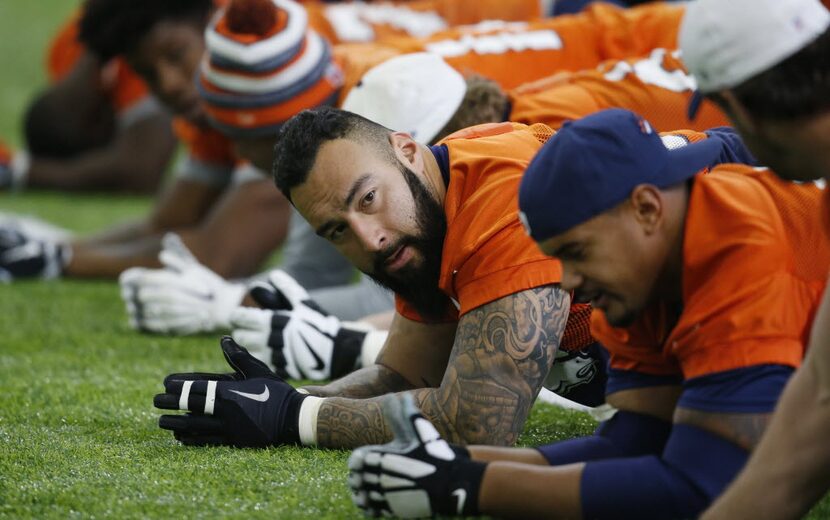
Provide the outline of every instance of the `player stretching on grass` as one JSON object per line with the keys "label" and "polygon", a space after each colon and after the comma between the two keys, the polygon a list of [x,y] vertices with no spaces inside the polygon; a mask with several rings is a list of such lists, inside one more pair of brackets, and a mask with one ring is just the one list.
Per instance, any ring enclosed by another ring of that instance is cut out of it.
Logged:
{"label": "player stretching on grass", "polygon": [[[830,16],[824,6],[815,0],[784,1],[702,1],[692,6],[684,25],[680,42],[703,93],[720,104],[729,115],[754,152],[784,178],[801,182],[830,180],[830,145],[828,141],[830,74]],[[705,515],[706,519],[800,518],[830,487],[830,367],[830,298],[825,298],[813,329],[805,362],[788,384],[766,434],[737,480]],[[805,217],[819,223],[827,233],[830,226],[828,200],[825,195],[823,209],[810,207]],[[827,265],[808,250],[803,259],[826,269]],[[818,238],[804,247],[814,247],[822,240]]]}
{"label": "player stretching on grass", "polygon": [[[384,348],[376,362],[324,387],[307,388],[315,397],[306,397],[278,380],[210,381],[210,377],[173,377],[166,380],[166,392],[155,400],[159,408],[191,410],[192,416],[162,416],[161,426],[172,430],[181,441],[235,444],[260,421],[279,424],[251,444],[268,445],[295,442],[332,447],[345,447],[391,439],[391,430],[381,417],[379,394],[410,390],[436,427],[453,441],[507,445],[516,442],[530,407],[545,381],[558,346],[575,351],[593,342],[586,330],[587,306],[571,305],[569,295],[561,289],[560,263],[542,254],[522,229],[517,213],[518,184],[525,167],[552,132],[544,125],[495,124],[466,129],[433,148],[418,144],[407,134],[391,131],[351,113],[327,108],[303,112],[284,125],[278,139],[275,167],[277,184],[319,235],[326,237],[356,266],[397,293],[397,312]],[[704,164],[736,159],[729,142],[713,135],[707,149],[717,151]],[[250,418],[243,425],[225,410],[239,410]],[[263,401],[239,397],[240,393],[269,397]],[[320,332],[335,338],[341,332],[333,327]],[[299,309],[297,320],[313,312],[313,307]],[[704,140],[705,134],[686,133]]]}
{"label": "player stretching on grass", "polygon": [[646,121],[624,110],[609,110],[566,125],[536,155],[522,181],[519,200],[523,221],[543,251],[563,262],[562,287],[593,303],[592,330],[611,355],[607,400],[620,411],[591,436],[532,449],[459,448],[446,445],[428,423],[409,412],[397,413],[396,428],[404,437],[390,444],[357,449],[350,462],[356,504],[373,514],[388,512],[402,516],[461,513],[522,517],[573,518],[689,518],[699,513],[721,492],[741,468],[758,441],[784,385],[803,357],[806,339],[825,284],[830,249],[822,240],[822,229],[804,215],[819,209],[823,192],[815,186],[785,184],[767,170],[732,164],[706,169],[720,152],[714,139],[689,143],[673,135],[668,149]]}

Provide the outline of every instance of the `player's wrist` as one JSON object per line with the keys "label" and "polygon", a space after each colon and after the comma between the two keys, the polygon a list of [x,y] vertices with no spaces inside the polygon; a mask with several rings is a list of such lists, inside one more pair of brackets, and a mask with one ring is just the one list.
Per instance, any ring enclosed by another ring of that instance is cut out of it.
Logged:
{"label": "player's wrist", "polygon": [[245,284],[231,283],[227,283],[219,294],[217,294],[218,304],[214,318],[216,328],[228,329],[232,328],[231,320],[231,316],[234,310],[240,306],[248,293],[248,289]]}
{"label": "player's wrist", "polygon": [[26,150],[20,150],[15,152],[10,163],[10,170],[11,174],[10,185],[12,189],[19,189],[25,186],[31,165],[31,156]]}
{"label": "player's wrist", "polygon": [[[488,463],[467,458],[459,458],[452,466],[449,480],[448,495],[442,505],[437,508],[436,512],[440,514],[449,515],[474,516],[480,514],[479,505],[479,495],[481,486]],[[468,451],[462,447],[452,446],[454,451],[458,448]]]}
{"label": "player's wrist", "polygon": [[319,397],[311,396],[306,392],[302,392],[298,391],[297,393],[302,396],[297,413],[297,423],[298,443],[305,446],[317,446],[317,419],[319,410],[325,399]]}

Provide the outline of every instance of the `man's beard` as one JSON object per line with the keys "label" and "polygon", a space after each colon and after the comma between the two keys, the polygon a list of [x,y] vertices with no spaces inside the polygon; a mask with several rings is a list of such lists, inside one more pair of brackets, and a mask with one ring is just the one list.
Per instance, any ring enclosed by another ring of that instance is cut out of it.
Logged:
{"label": "man's beard", "polygon": [[[374,281],[396,293],[408,303],[425,319],[439,319],[445,316],[450,302],[448,297],[439,288],[439,283],[443,244],[447,229],[446,217],[443,208],[414,173],[398,161],[398,167],[406,181],[415,202],[416,220],[420,232],[418,236],[407,235],[377,253],[374,260],[372,273],[367,273]],[[385,272],[386,262],[403,246],[408,246],[419,252],[423,260],[420,266],[405,265],[392,274]]]}

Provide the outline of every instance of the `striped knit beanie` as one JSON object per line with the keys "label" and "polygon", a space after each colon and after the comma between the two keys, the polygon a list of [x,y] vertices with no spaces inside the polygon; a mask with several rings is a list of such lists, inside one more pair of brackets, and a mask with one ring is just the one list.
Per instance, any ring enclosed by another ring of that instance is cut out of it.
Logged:
{"label": "striped knit beanie", "polygon": [[316,32],[308,27],[308,18],[304,7],[291,0],[232,0],[226,9],[219,12],[206,29],[207,54],[202,63],[197,84],[212,123],[220,132],[233,137],[254,137],[274,134],[281,124],[304,109],[335,104],[343,79],[342,71],[332,58],[330,44]]}

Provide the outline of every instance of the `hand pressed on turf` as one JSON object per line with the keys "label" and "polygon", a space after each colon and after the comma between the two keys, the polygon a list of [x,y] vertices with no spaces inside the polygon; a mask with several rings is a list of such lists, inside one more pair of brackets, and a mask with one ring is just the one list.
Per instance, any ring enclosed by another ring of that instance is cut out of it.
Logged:
{"label": "hand pressed on turf", "polygon": [[225,374],[199,373],[178,373],[167,376],[164,381],[165,393],[156,395],[153,403],[159,409],[188,411],[183,415],[161,415],[158,426],[173,432],[176,439],[186,445],[228,445],[238,447],[262,447],[299,443],[298,420],[301,403],[307,396],[298,392],[275,374],[263,363],[252,356],[227,336],[221,339],[221,347],[225,358],[235,372]]}

